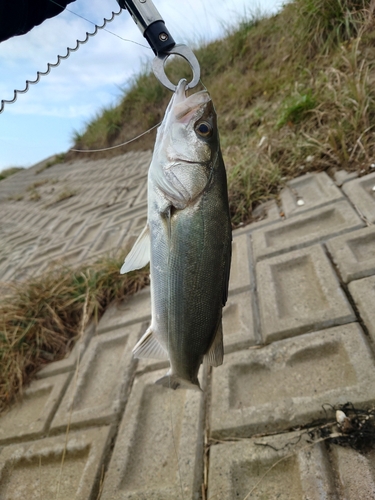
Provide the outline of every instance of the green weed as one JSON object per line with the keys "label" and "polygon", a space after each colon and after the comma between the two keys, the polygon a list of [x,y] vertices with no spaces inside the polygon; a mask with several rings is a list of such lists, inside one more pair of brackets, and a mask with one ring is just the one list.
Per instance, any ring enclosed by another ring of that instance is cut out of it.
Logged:
{"label": "green weed", "polygon": [[304,93],[297,93],[297,94],[287,98],[283,103],[280,117],[277,123],[277,127],[281,127],[286,124],[295,125],[302,121],[306,116],[309,111],[316,107],[316,99],[312,95],[311,89]]}

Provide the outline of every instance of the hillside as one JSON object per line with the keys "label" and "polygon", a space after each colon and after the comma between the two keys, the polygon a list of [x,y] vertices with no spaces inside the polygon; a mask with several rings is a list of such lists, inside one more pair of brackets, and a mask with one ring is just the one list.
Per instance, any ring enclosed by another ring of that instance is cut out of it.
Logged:
{"label": "hillside", "polygon": [[[358,171],[361,176],[371,171],[374,156],[375,78],[374,15],[375,2],[371,0],[296,0],[289,4],[275,17],[259,19],[255,17],[242,20],[224,39],[195,49],[202,71],[202,81],[211,94],[218,113],[223,154],[228,171],[231,208],[234,226],[252,220],[252,210],[262,201],[276,195],[286,180],[305,172],[325,170],[330,173],[337,168]],[[170,95],[148,71],[138,76],[117,107],[101,111],[82,134],[75,133],[75,148],[82,149],[104,148],[120,144],[152,127],[161,120]],[[118,155],[130,150],[153,148],[155,135],[154,131],[139,140],[123,147],[101,153],[89,154],[93,158]],[[182,60],[175,60],[168,67],[169,76],[174,81],[190,74]],[[80,153],[69,153],[66,158],[83,157]]]}
{"label": "hillside", "polygon": [[[325,171],[332,175],[337,168],[355,172],[362,176],[374,170],[375,77],[374,18],[375,0],[310,0],[297,0],[271,19],[245,19],[222,40],[196,49],[202,72],[202,80],[210,92],[217,109],[223,154],[227,166],[232,220],[235,227],[253,220],[253,209],[267,198],[276,197],[287,180],[311,171]],[[1,182],[0,202],[6,215],[1,228],[0,277],[9,295],[0,307],[3,324],[0,339],[2,358],[0,374],[0,412],[10,403],[45,361],[56,360],[70,349],[91,317],[97,320],[111,301],[146,285],[148,274],[136,273],[127,283],[118,273],[125,249],[138,234],[146,216],[146,175],[151,152],[135,156],[130,150],[152,150],[155,138],[155,130],[139,141],[102,153],[68,153],[52,157],[22,172],[13,169],[1,175],[17,174]],[[146,72],[138,76],[117,107],[102,111],[82,134],[76,134],[76,149],[98,149],[120,144],[154,126],[161,120],[171,94],[158,83],[153,75]],[[168,71],[174,81],[188,73],[179,60],[170,63]],[[121,254],[102,260],[99,245],[111,246],[114,240]],[[56,261],[63,267],[49,272],[49,265]]]}

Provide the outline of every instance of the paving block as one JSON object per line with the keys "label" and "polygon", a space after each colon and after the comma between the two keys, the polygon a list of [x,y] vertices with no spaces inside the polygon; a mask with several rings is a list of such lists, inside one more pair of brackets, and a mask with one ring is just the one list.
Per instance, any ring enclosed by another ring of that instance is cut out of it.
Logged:
{"label": "paving block", "polygon": [[259,262],[256,267],[256,276],[258,292],[261,327],[261,332],[266,342],[332,326],[355,321],[355,315],[343,291],[328,259],[323,250],[318,244],[309,248],[296,251]]}
{"label": "paving block", "polygon": [[174,500],[181,497],[192,500],[201,498],[201,485],[203,481],[203,392],[181,389],[175,391],[153,384],[157,379],[165,374],[165,370],[158,372],[147,373],[135,379],[132,391],[119,430],[111,461],[105,478],[101,500],[133,499],[156,500]]}
{"label": "paving block", "polygon": [[40,379],[41,378],[51,377],[51,376],[72,371],[77,367],[77,363],[81,363],[86,349],[91,339],[95,332],[96,327],[94,323],[91,323],[85,330],[84,334],[80,338],[75,345],[71,351],[64,359],[46,364],[41,370],[37,372],[36,377]]}
{"label": "paving block", "polygon": [[144,289],[138,292],[121,303],[114,303],[106,310],[98,325],[96,330],[98,334],[118,329],[131,324],[144,322],[151,319],[151,305],[150,288],[146,286]]}
{"label": "paving block", "polygon": [[284,212],[287,217],[324,205],[343,198],[343,194],[325,172],[315,174],[307,174],[287,182],[287,187],[282,190],[281,195],[281,199]]}
{"label": "paving block", "polygon": [[96,499],[102,472],[102,464],[104,456],[107,451],[110,435],[109,428],[103,427],[54,437],[40,440],[35,442],[11,445],[2,449],[0,453],[0,498],[6,500],[26,499],[31,500],[49,499],[90,500]]}
{"label": "paving block", "polygon": [[347,201],[338,201],[334,203],[293,217],[289,219],[275,223],[255,231],[252,234],[253,250],[257,261],[259,260],[324,241],[338,235],[363,227],[364,223]]}
{"label": "paving block", "polygon": [[[132,222],[139,217],[143,217],[147,215],[147,203],[143,203],[139,205],[126,208],[128,207],[124,208],[122,204],[119,204],[115,211],[108,212],[113,216],[113,223],[120,224],[124,224],[125,222],[132,221]],[[102,210],[97,216],[98,220],[102,218],[107,219],[109,214]]]}
{"label": "paving block", "polygon": [[64,233],[64,238],[70,238],[76,235],[80,231],[81,231],[86,220],[82,219],[78,219],[80,220],[75,220],[69,225],[67,227]]}
{"label": "paving block", "polygon": [[113,226],[110,228],[106,229],[99,235],[94,244],[91,250],[94,252],[106,252],[117,249],[121,242],[129,227],[130,223],[119,226]]}
{"label": "paving block", "polygon": [[32,265],[37,265],[44,264],[47,260],[51,260],[56,256],[62,253],[66,245],[65,241],[52,245],[48,245],[44,247],[39,246],[33,253],[30,258],[31,259],[26,259],[25,264]]}
{"label": "paving block", "polygon": [[255,331],[253,307],[253,299],[251,291],[246,291],[235,295],[230,295],[226,305],[223,310],[223,324],[224,348],[226,353],[245,348],[255,344],[259,341]]}
{"label": "paving block", "polygon": [[22,400],[11,407],[8,412],[0,416],[0,443],[2,444],[15,440],[38,437],[47,431],[50,423],[63,396],[71,375],[67,373],[45,379],[34,381],[24,392]]}
{"label": "paving block", "polygon": [[237,237],[234,231],[233,235],[234,237],[232,243],[232,255],[230,275],[229,286],[229,293],[231,294],[240,292],[249,289],[251,283],[250,274],[250,265],[249,242],[249,238],[247,234],[242,234]]}
{"label": "paving block", "polygon": [[146,225],[147,221],[147,214],[145,213],[138,217],[134,218],[131,225],[129,232],[129,236],[134,236],[138,238],[139,235],[142,231]]}
{"label": "paving block", "polygon": [[326,245],[334,261],[338,268],[342,278],[345,283],[361,278],[375,274],[375,226],[370,226],[352,233],[346,234],[328,241]]}
{"label": "paving block", "polygon": [[233,237],[235,237],[245,233],[249,233],[259,228],[274,222],[281,220],[280,210],[275,200],[269,200],[263,203],[254,209],[252,213],[252,217],[257,220],[256,221],[238,228],[233,232]]}
{"label": "paving block", "polygon": [[369,222],[374,223],[375,221],[375,173],[373,173],[354,180],[345,184],[342,189],[356,208]]}
{"label": "paving block", "polygon": [[84,228],[80,233],[74,240],[74,245],[77,246],[83,245],[88,243],[92,241],[98,237],[100,233],[102,225],[102,222],[96,222]]}
{"label": "paving block", "polygon": [[363,406],[375,402],[375,365],[367,342],[357,322],[347,325],[307,334],[295,339],[283,340],[262,348],[245,350],[227,355],[223,365],[213,370],[212,379],[211,420],[210,426],[213,440],[225,437],[248,437],[255,434],[276,432],[290,429],[296,426],[310,425],[313,421],[328,418],[322,406],[344,404],[350,401],[356,406]]}
{"label": "paving block", "polygon": [[232,499],[297,500],[338,500],[326,450],[322,444],[309,445],[305,436],[299,439],[300,433],[289,433],[278,436],[271,436],[264,438],[252,439],[241,442],[215,445],[211,445],[210,452],[207,499]]}
{"label": "paving block", "polygon": [[348,172],[344,170],[339,170],[334,173],[334,179],[338,187],[339,186],[340,187],[345,183],[354,179],[358,177],[358,173],[356,172]]}
{"label": "paving block", "polygon": [[52,260],[52,257],[48,263],[48,264],[59,265],[74,265],[81,261],[85,256],[87,252],[87,247],[81,247],[77,249],[70,249],[69,251],[59,255],[54,256]]}
{"label": "paving block", "polygon": [[338,476],[339,482],[340,498],[347,500],[375,500],[375,451],[372,450],[364,455],[348,447],[343,447],[335,445],[330,445],[332,457],[333,465]]}
{"label": "paving block", "polygon": [[147,178],[145,178],[143,185],[143,186],[140,190],[135,200],[135,204],[138,204],[143,203],[148,200],[147,199],[148,190],[147,187]]}
{"label": "paving block", "polygon": [[128,388],[135,366],[131,350],[139,337],[140,329],[138,325],[137,327],[128,327],[116,332],[94,337],[89,346],[77,373],[72,379],[64,398],[51,425],[51,429],[65,429],[69,423],[71,427],[95,424],[104,424],[114,422],[123,406]]}
{"label": "paving block", "polygon": [[361,316],[374,342],[375,342],[375,308],[374,310],[375,302],[375,276],[355,281],[349,284],[349,290],[355,302]]}

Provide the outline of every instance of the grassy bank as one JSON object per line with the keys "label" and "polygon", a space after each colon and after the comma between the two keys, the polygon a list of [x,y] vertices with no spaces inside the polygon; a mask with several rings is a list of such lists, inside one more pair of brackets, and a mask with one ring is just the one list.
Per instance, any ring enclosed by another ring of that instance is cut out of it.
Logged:
{"label": "grassy bank", "polygon": [[[361,175],[368,172],[374,156],[375,80],[375,59],[374,0],[296,0],[286,6],[280,14],[267,19],[250,18],[244,20],[222,40],[199,47],[195,51],[200,62],[203,82],[210,92],[218,113],[223,154],[228,169],[230,200],[234,225],[251,220],[252,209],[263,200],[276,195],[287,179],[308,171],[342,168],[359,171]],[[171,93],[162,87],[152,74],[144,72],[135,79],[131,88],[123,97],[118,106],[101,111],[82,134],[75,134],[75,147],[79,149],[103,148],[119,144],[160,122]],[[155,136],[154,132],[127,146],[103,153],[94,153],[93,157],[112,156],[131,149],[153,148]],[[173,81],[189,74],[181,59],[169,65],[169,75]]]}

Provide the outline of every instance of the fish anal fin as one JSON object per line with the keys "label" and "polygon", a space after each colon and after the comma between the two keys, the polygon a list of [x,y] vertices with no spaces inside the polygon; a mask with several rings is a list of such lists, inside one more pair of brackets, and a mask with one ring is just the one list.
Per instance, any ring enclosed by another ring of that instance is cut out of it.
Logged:
{"label": "fish anal fin", "polygon": [[210,348],[206,355],[204,357],[204,363],[215,367],[220,366],[223,362],[224,353],[222,321],[220,317],[220,319],[215,335],[214,339]]}
{"label": "fish anal fin", "polygon": [[138,269],[140,269],[147,265],[150,260],[150,235],[148,223],[139,236],[134,245],[129,253],[126,257],[123,265],[121,268],[120,273],[123,274]]}
{"label": "fish anal fin", "polygon": [[132,351],[135,358],[146,358],[164,360],[169,360],[168,355],[166,351],[155,337],[153,331],[150,327],[136,344]]}

